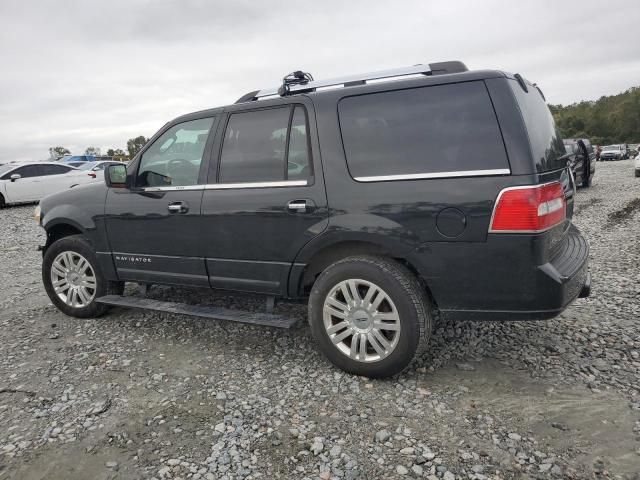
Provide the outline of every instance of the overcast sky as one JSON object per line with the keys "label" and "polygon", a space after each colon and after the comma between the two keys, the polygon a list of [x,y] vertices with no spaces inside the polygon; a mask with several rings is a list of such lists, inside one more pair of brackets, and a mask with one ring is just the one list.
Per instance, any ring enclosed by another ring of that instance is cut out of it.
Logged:
{"label": "overcast sky", "polygon": [[540,85],[550,103],[562,104],[614,94],[640,84],[640,6],[636,0],[578,1],[486,1],[426,0],[410,2],[333,0],[272,2],[221,0],[124,0],[46,1],[0,0],[0,160],[47,158],[49,146],[63,145],[79,155],[88,146],[126,148],[126,139],[139,135],[150,136],[168,120],[183,113],[231,103],[248,91],[277,85],[285,73],[298,69],[311,72],[317,79],[416,64],[459,59],[471,69],[493,68],[517,72]]}

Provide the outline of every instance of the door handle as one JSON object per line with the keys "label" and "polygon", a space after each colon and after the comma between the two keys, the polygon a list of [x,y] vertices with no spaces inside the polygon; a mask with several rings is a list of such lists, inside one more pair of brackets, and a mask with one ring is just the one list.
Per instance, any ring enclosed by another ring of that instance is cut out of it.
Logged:
{"label": "door handle", "polygon": [[315,206],[314,202],[310,200],[299,199],[301,200],[293,200],[288,203],[287,206],[288,211],[292,213],[308,213],[314,210]]}
{"label": "door handle", "polygon": [[171,213],[178,213],[183,214],[188,212],[189,208],[188,204],[185,202],[173,202],[168,205],[168,211]]}

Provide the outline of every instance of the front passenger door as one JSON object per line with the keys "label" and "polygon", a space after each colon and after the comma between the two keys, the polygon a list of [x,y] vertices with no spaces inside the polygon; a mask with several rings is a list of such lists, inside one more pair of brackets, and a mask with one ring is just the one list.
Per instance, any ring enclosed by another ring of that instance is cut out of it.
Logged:
{"label": "front passenger door", "polygon": [[[41,180],[41,166],[37,165],[26,165],[10,172],[6,177],[7,179],[6,188],[8,197],[10,202],[29,202],[38,200],[40,198]],[[15,180],[10,180],[10,177],[18,173],[21,177]]]}
{"label": "front passenger door", "polygon": [[215,122],[215,117],[206,117],[180,123],[169,127],[144,150],[139,160],[130,166],[131,188],[111,188],[108,193],[105,207],[107,231],[116,270],[121,280],[155,283],[208,286],[208,277],[205,269],[200,211],[205,177],[204,170],[207,164]]}

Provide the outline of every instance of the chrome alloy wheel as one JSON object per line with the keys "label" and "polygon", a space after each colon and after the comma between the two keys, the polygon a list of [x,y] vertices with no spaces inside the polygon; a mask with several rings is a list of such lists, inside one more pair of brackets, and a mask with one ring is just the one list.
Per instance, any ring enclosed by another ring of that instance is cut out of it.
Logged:
{"label": "chrome alloy wheel", "polygon": [[89,261],[81,255],[76,252],[70,251],[65,251],[56,256],[51,266],[50,276],[53,288],[58,297],[68,305],[74,308],[83,308],[88,306],[92,301],[96,295],[97,283],[95,273]]}
{"label": "chrome alloy wheel", "polygon": [[384,359],[394,351],[399,339],[401,326],[399,314],[393,302],[388,294],[378,286],[369,281],[358,279],[350,279],[341,282],[334,286],[325,299],[323,309],[323,320],[326,331],[332,343],[345,355],[356,361],[365,362],[374,362]]}

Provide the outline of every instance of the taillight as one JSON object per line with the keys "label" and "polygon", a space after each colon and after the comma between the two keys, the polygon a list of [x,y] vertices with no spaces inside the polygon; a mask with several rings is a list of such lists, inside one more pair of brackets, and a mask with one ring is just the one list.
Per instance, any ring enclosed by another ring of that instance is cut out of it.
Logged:
{"label": "taillight", "polygon": [[92,172],[91,172],[87,174],[89,175],[87,176],[93,177],[91,178],[95,178],[97,177],[96,173]]}
{"label": "taillight", "polygon": [[490,227],[490,233],[535,233],[544,231],[560,223],[566,219],[566,200],[562,186],[558,181],[547,184],[536,186],[524,186],[510,187],[501,191],[495,204]]}

